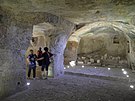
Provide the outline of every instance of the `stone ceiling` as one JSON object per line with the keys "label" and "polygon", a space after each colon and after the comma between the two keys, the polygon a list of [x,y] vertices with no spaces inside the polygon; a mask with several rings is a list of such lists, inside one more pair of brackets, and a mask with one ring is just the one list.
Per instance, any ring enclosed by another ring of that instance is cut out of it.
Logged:
{"label": "stone ceiling", "polygon": [[61,16],[77,24],[84,23],[89,23],[99,21],[119,21],[125,23],[133,23],[134,25],[135,9],[135,0],[0,0],[0,6],[3,8],[14,11],[15,13],[22,12],[46,12],[54,14],[58,16]]}

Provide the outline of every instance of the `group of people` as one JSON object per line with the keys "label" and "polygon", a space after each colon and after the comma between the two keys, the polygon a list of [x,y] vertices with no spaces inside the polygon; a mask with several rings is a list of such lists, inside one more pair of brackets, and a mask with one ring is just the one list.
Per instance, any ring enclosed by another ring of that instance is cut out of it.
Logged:
{"label": "group of people", "polygon": [[28,79],[30,79],[31,71],[32,69],[33,71],[33,79],[37,78],[36,77],[36,64],[37,66],[36,62],[37,60],[38,65],[41,66],[41,74],[43,79],[47,79],[48,77],[48,68],[51,62],[50,63],[50,58],[54,55],[52,53],[48,52],[48,47],[46,47],[44,48],[44,52],[42,52],[42,48],[40,47],[37,53],[37,54],[38,55],[34,54],[34,52],[31,48],[30,53],[27,58],[29,70],[28,68]]}

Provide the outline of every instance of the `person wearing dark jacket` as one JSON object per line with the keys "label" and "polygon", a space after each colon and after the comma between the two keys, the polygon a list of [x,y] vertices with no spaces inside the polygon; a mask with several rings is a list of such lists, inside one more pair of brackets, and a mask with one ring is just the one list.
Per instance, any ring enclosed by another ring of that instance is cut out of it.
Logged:
{"label": "person wearing dark jacket", "polygon": [[[54,55],[52,53],[48,52],[48,47],[45,47],[44,50],[46,52],[43,53],[41,58],[37,60],[42,60],[42,69],[41,67],[42,75],[43,80],[45,78],[46,80],[48,77],[48,69],[51,62],[50,63],[50,58]],[[44,71],[45,68],[45,73]],[[45,76],[46,77],[44,77],[44,76]]]}
{"label": "person wearing dark jacket", "polygon": [[[37,59],[41,58],[43,53],[42,54],[42,49],[41,46],[37,52]],[[42,66],[42,60],[39,60],[37,61],[39,66]]]}

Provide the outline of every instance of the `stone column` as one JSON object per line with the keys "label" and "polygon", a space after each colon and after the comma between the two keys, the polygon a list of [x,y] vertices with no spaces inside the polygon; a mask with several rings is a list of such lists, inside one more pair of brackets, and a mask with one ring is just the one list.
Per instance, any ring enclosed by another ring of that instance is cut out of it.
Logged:
{"label": "stone column", "polygon": [[73,26],[72,26],[69,28],[68,26],[67,30],[55,32],[57,33],[55,34],[52,36],[51,35],[50,42],[50,48],[52,53],[54,54],[53,59],[54,60],[53,63],[54,73],[54,77],[56,77],[64,74],[64,58],[63,53],[64,55],[64,50],[66,46],[67,41],[73,28]]}
{"label": "stone column", "polygon": [[1,75],[0,84],[0,98],[7,96],[24,89],[26,88],[26,71],[25,56],[25,52],[29,45],[30,41],[32,34],[31,36],[32,31],[32,27],[24,26],[26,27],[20,26],[18,26],[14,24],[12,24],[8,26],[1,26],[4,27],[0,30],[2,30],[0,34],[1,41],[0,46],[0,77]]}

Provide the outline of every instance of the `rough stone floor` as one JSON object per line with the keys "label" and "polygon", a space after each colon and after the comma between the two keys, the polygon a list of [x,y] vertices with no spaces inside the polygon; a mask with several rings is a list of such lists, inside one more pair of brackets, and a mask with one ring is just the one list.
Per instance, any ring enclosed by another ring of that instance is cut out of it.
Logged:
{"label": "rough stone floor", "polygon": [[129,82],[125,82],[114,80],[110,80],[100,79],[88,77],[77,76],[69,75],[64,75],[63,77],[52,79],[54,78],[51,78],[47,80],[33,80],[29,81],[31,84],[28,89],[22,92],[7,98],[8,99],[2,100],[5,101],[135,101],[135,90],[130,88],[129,85],[130,85]]}

